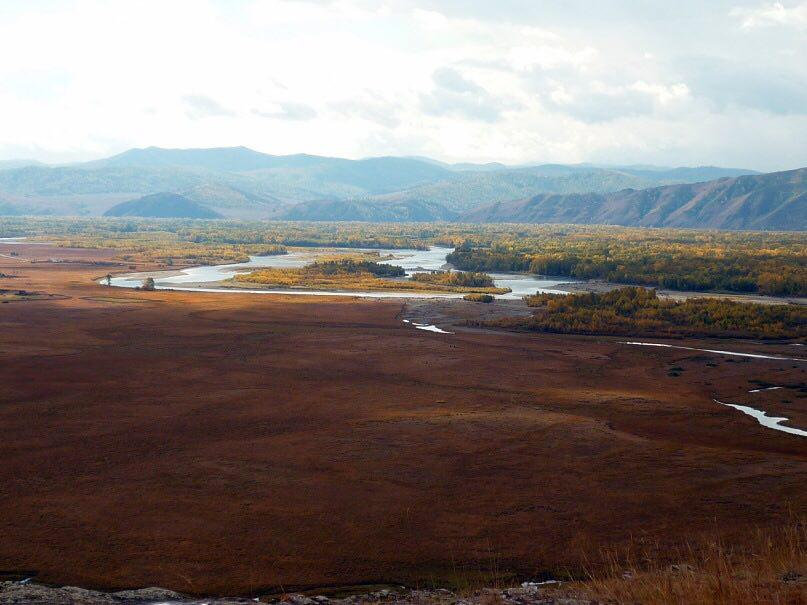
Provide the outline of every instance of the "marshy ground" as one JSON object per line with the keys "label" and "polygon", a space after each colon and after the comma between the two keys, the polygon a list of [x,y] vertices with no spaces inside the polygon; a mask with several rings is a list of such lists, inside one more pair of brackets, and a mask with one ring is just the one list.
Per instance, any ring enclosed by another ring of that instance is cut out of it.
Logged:
{"label": "marshy ground", "polygon": [[[451,584],[459,577],[492,573],[531,578],[577,569],[602,547],[642,541],[663,546],[714,534],[740,543],[752,527],[777,527],[807,509],[807,439],[767,429],[747,416],[713,401],[753,402],[807,428],[807,362],[747,359],[689,351],[624,346],[618,338],[506,333],[452,327],[450,335],[415,330],[401,319],[414,318],[448,326],[476,313],[497,313],[500,307],[462,301],[434,302],[267,295],[121,291],[97,286],[111,252],[14,245],[20,256],[0,258],[0,272],[19,276],[0,280],[0,287],[57,295],[0,305],[0,570],[34,570],[41,581],[108,588],[160,585],[192,594],[247,594],[270,589],[380,582]],[[685,339],[686,346],[807,357],[797,346]],[[787,387],[749,394],[759,385]],[[57,257],[75,262],[27,262]]]}

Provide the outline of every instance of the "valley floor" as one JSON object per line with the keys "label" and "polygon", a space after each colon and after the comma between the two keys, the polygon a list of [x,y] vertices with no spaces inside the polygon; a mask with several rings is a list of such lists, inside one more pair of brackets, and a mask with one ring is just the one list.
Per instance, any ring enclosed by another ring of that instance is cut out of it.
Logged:
{"label": "valley floor", "polygon": [[[749,403],[807,429],[807,362],[744,358],[693,351],[626,346],[617,338],[503,333],[454,327],[465,314],[497,312],[480,303],[389,300],[107,289],[92,282],[110,271],[111,252],[17,245],[18,257],[0,259],[0,287],[54,295],[23,297],[0,305],[0,571],[34,575],[38,581],[115,589],[157,585],[192,594],[245,594],[367,582],[450,585],[462,578],[495,575],[526,579],[579,572],[606,547],[652,542],[663,553],[668,546],[720,536],[729,543],[743,543],[753,528],[780,527],[807,510],[807,439],[766,428],[747,415],[713,401]],[[686,339],[676,344],[805,358],[802,346]],[[402,319],[429,320],[454,334],[419,331]],[[761,384],[784,389],[749,393]]]}

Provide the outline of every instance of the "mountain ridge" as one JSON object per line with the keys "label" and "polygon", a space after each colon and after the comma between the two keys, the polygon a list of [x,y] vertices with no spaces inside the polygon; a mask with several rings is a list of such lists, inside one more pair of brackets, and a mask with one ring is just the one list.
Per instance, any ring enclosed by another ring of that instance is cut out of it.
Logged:
{"label": "mountain ridge", "polygon": [[[122,200],[163,192],[177,193],[223,216],[242,219],[394,221],[519,220],[607,221],[616,224],[692,224],[698,214],[695,207],[676,213],[668,192],[659,204],[646,194],[624,193],[724,178],[761,175],[751,170],[710,166],[672,167],[639,165],[555,164],[508,166],[501,164],[444,163],[429,158],[385,156],[355,160],[306,154],[274,156],[243,147],[195,149],[171,149],[148,147],[130,149],[108,158],[70,165],[14,164],[0,168],[0,213],[98,216]],[[756,202],[736,203],[734,213],[710,210],[708,223],[733,228],[782,226],[788,213],[773,211],[757,197]],[[652,214],[638,209],[657,205]],[[533,200],[527,210],[525,200]],[[750,215],[760,213],[760,221]]]}
{"label": "mountain ridge", "polygon": [[807,228],[807,167],[793,170],[767,174],[726,177],[710,181],[665,186],[638,190],[630,189],[604,194],[593,193],[579,194],[540,194],[529,198],[485,206],[464,214],[458,219],[467,222],[482,222],[607,224],[646,227],[694,227],[739,230],[749,229],[800,230]]}
{"label": "mountain ridge", "polygon": [[[497,164],[447,164],[426,158],[385,156],[355,160],[305,154],[274,156],[243,147],[196,149],[134,148],[104,159],[66,165],[16,165],[0,170],[0,191],[15,196],[52,196],[134,193],[141,195],[166,191],[182,192],[196,188],[225,188],[238,190],[226,195],[220,210],[227,215],[241,201],[240,213],[263,212],[266,217],[283,205],[316,200],[351,199],[370,199],[399,202],[413,200],[442,203],[455,211],[466,211],[475,206],[526,197],[543,192],[604,192],[630,187],[639,188],[693,179],[692,168],[676,169],[679,173],[670,175],[664,167],[642,173],[633,168],[551,164],[508,166]],[[255,208],[244,200],[244,194],[273,201],[275,207]],[[754,171],[717,168],[718,173],[733,176],[737,171],[749,173]]]}
{"label": "mountain ridge", "polygon": [[223,218],[221,214],[181,195],[167,192],[146,195],[142,197],[117,204],[105,212],[103,216],[112,217],[176,218],[212,219]]}
{"label": "mountain ridge", "polygon": [[404,203],[386,202],[379,202],[368,200],[315,200],[294,205],[275,214],[272,218],[278,220],[309,221],[315,222],[320,221],[397,222],[450,222],[455,220],[459,215],[439,203],[422,200],[412,200]]}

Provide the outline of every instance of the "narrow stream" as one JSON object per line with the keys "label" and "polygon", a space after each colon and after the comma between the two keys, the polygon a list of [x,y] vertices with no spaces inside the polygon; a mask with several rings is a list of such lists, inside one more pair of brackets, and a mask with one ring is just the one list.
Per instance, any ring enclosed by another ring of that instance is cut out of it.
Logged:
{"label": "narrow stream", "polygon": [[[782,424],[790,419],[784,417],[771,417],[764,411],[748,406],[720,401],[716,399],[712,399],[717,403],[740,411],[756,419],[762,426],[787,433],[807,437],[807,431],[794,427],[786,426]],[[807,359],[794,358],[756,354],[698,348],[660,343],[652,343],[629,341],[620,344],[678,349],[697,351],[726,355],[763,359],[807,362]],[[763,388],[753,389],[748,393],[759,393],[765,391],[782,389],[781,385]]]}
{"label": "narrow stream", "polygon": [[620,344],[639,346],[657,347],[679,349],[706,352],[717,354],[763,359],[804,362],[807,362],[807,359],[776,356],[719,350],[706,349],[660,343],[654,343],[631,341],[620,342]]}
{"label": "narrow stream", "polygon": [[445,334],[453,334],[455,333],[443,330],[435,325],[429,324],[418,323],[404,318],[403,322],[411,325],[417,329],[438,333]]}
{"label": "narrow stream", "polygon": [[724,402],[714,399],[716,403],[736,409],[756,419],[760,425],[783,432],[800,436],[807,437],[807,431],[798,428],[781,425],[783,422],[787,422],[789,418],[783,417],[769,417],[766,412],[747,406]]}

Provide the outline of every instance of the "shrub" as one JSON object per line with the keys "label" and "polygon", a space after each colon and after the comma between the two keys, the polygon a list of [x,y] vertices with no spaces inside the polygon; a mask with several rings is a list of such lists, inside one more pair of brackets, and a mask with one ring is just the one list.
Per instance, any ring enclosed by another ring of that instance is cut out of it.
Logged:
{"label": "shrub", "polygon": [[495,297],[489,294],[473,293],[463,295],[463,299],[468,301],[486,303],[492,303]]}
{"label": "shrub", "polygon": [[520,330],[543,332],[629,335],[745,337],[760,338],[800,338],[807,335],[807,308],[795,305],[772,305],[740,303],[725,299],[695,298],[680,302],[659,298],[655,291],[637,287],[624,287],[605,293],[587,293],[572,295],[538,294],[524,298],[528,306],[536,309],[533,316],[493,320],[485,324]]}
{"label": "shrub", "polygon": [[401,277],[405,275],[405,271],[401,266],[377,263],[372,261],[368,261],[349,259],[344,259],[340,260],[331,260],[314,263],[305,268],[312,272],[325,275],[369,273],[377,277]]}
{"label": "shrub", "polygon": [[485,288],[494,287],[494,283],[492,277],[486,273],[476,272],[458,272],[439,271],[428,273],[416,273],[412,275],[412,280],[443,285],[462,287],[478,287]]}

